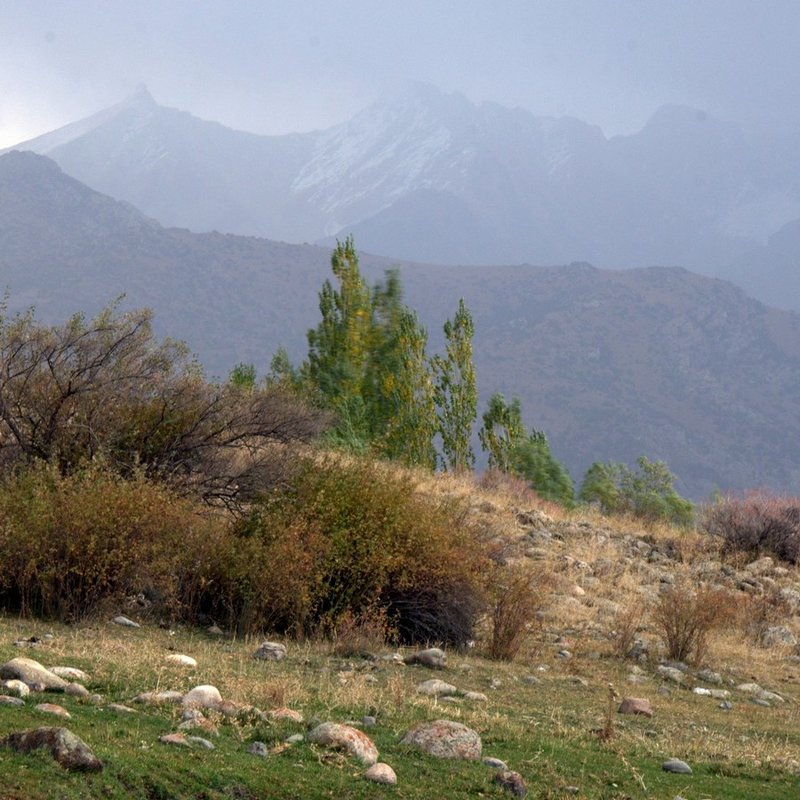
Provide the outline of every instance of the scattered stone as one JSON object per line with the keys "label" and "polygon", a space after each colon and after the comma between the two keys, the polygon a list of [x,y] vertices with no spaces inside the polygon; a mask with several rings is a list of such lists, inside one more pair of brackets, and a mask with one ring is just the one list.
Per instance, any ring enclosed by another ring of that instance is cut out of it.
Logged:
{"label": "scattered stone", "polygon": [[67,719],[71,718],[70,713],[60,705],[48,703],[43,703],[35,706],[35,710],[40,712],[55,715]]}
{"label": "scattered stone", "polygon": [[253,654],[253,658],[258,660],[273,661],[281,661],[286,657],[287,651],[285,646],[280,643],[265,641],[259,647]]}
{"label": "scattered stone", "polygon": [[763,707],[770,708],[771,706],[770,702],[762,698],[758,697],[751,697],[750,702],[756,705]]}
{"label": "scattered stone", "polygon": [[5,695],[0,695],[0,705],[10,706],[17,707],[24,706],[25,704],[23,699],[19,697],[13,697]]}
{"label": "scattered stone", "polygon": [[525,797],[528,791],[527,787],[522,777],[518,772],[507,770],[502,770],[495,775],[493,781],[498,784],[507,791],[516,797]]}
{"label": "scattered stone", "polygon": [[67,681],[51,672],[38,662],[32,659],[19,657],[11,660],[0,666],[0,679],[11,680],[19,680],[32,687],[38,684],[42,686],[43,690],[64,691],[67,685]]}
{"label": "scattered stone", "polygon": [[736,689],[741,692],[749,694],[757,694],[765,690],[757,683],[743,683],[736,686]]}
{"label": "scattered stone", "polygon": [[304,719],[303,715],[299,711],[284,707],[269,710],[268,715],[273,719],[278,720],[289,721],[297,723],[303,723]]}
{"label": "scattered stone", "polygon": [[645,698],[626,697],[622,701],[618,709],[618,713],[623,714],[641,715],[649,717],[653,717],[653,711],[649,700]]}
{"label": "scattered stone", "polygon": [[165,744],[183,747],[189,747],[190,745],[186,737],[183,733],[170,733],[159,737],[159,741]]}
{"label": "scattered stone", "polygon": [[567,660],[572,658],[572,654],[569,650],[563,649],[556,654],[558,658]]}
{"label": "scattered stone", "polygon": [[710,692],[711,697],[715,699],[726,699],[730,697],[730,693],[728,690],[720,689],[711,689]]}
{"label": "scattered stone", "polygon": [[187,736],[187,741],[190,746],[194,746],[199,747],[203,749],[210,750],[215,750],[215,745],[208,740],[198,736]]}
{"label": "scattered stone", "polygon": [[251,744],[248,748],[247,752],[251,754],[265,759],[268,755],[268,749],[266,744],[260,741],[256,741]]}
{"label": "scattered stone", "polygon": [[500,759],[492,757],[485,757],[481,760],[483,764],[491,768],[503,770],[507,770],[507,764]]}
{"label": "scattered stone", "polygon": [[480,737],[475,731],[460,723],[447,720],[438,720],[433,722],[421,723],[409,731],[402,740],[402,744],[414,746],[435,757],[444,758],[478,760],[481,756],[482,745]]}
{"label": "scattered stone", "polygon": [[762,634],[761,639],[761,643],[763,647],[784,646],[796,646],[798,642],[797,638],[792,631],[785,626],[770,626]]}
{"label": "scattered stone", "polygon": [[670,758],[662,764],[662,770],[668,772],[678,774],[686,774],[691,775],[692,771],[689,765],[685,762],[681,760],[673,758]]}
{"label": "scattered stone", "polygon": [[696,673],[696,677],[703,682],[717,685],[721,685],[723,682],[723,678],[719,673],[715,672],[708,668],[704,668]]}
{"label": "scattered stone", "polygon": [[365,772],[364,777],[368,780],[378,783],[388,785],[397,785],[397,777],[395,771],[387,764],[382,762],[378,762],[374,764]]}
{"label": "scattered stone", "polygon": [[148,705],[176,705],[182,702],[184,695],[180,692],[169,690],[163,691],[152,691],[143,693],[133,698],[132,702],[136,703],[140,703]]}
{"label": "scattered stone", "polygon": [[82,684],[75,682],[69,683],[65,690],[65,694],[79,698],[89,698],[90,693]]}
{"label": "scattered stone", "polygon": [[190,717],[178,725],[178,730],[180,731],[201,730],[211,735],[218,735],[217,727],[209,720],[200,713],[196,716]]}
{"label": "scattered stone", "polygon": [[289,744],[295,744],[303,742],[306,738],[301,734],[293,734],[285,739],[285,742]]}
{"label": "scattered stone", "polygon": [[95,772],[102,771],[103,765],[91,750],[81,739],[66,728],[58,727],[44,727],[29,731],[14,733],[0,740],[0,747],[7,747],[19,753],[25,754],[38,749],[47,749],[58,764],[68,771]]}
{"label": "scattered stone", "polygon": [[171,654],[166,657],[166,661],[171,664],[193,668],[197,667],[197,660],[187,655],[179,654]]}
{"label": "scattered stone", "polygon": [[221,695],[218,689],[212,685],[200,685],[190,690],[182,699],[182,703],[183,707],[206,708],[216,709],[222,701]]}
{"label": "scattered stone", "polygon": [[419,684],[416,688],[416,693],[428,696],[452,696],[458,693],[457,688],[453,685],[438,679],[430,679]]}
{"label": "scattered stone", "polygon": [[486,694],[480,692],[472,691],[467,691],[463,693],[463,698],[466,700],[476,702],[488,702],[488,698]]}
{"label": "scattered stone", "polygon": [[351,726],[329,722],[318,725],[308,735],[308,740],[314,743],[341,750],[358,759],[363,765],[370,766],[377,762],[378,751],[371,739],[361,731]]}
{"label": "scattered stone", "polygon": [[724,701],[720,703],[718,707],[723,710],[728,711],[732,710],[733,709],[733,705],[730,701],[726,700],[724,700]]}
{"label": "scattered stone", "polygon": [[444,669],[446,666],[446,654],[440,648],[429,648],[409,655],[404,658],[404,663],[411,665],[415,664],[434,669]]}
{"label": "scattered stone", "polygon": [[91,705],[100,706],[104,704],[105,700],[104,696],[96,693],[89,695],[88,701]]}
{"label": "scattered stone", "polygon": [[784,703],[785,701],[784,697],[778,693],[766,690],[762,690],[762,691],[758,693],[758,699],[772,703],[772,702],[779,703]]}
{"label": "scattered stone", "polygon": [[141,626],[136,622],[124,616],[120,615],[115,617],[111,621],[112,623],[123,627],[138,628]]}
{"label": "scattered stone", "polygon": [[106,709],[115,713],[124,714],[133,714],[137,713],[135,709],[131,708],[128,706],[121,704],[109,704]]}
{"label": "scattered stone", "polygon": [[660,665],[657,669],[658,673],[665,678],[676,683],[681,684],[685,681],[685,673],[676,667],[665,665]]}
{"label": "scattered stone", "polygon": [[712,696],[711,690],[703,687],[695,687],[692,691],[694,695],[703,696]]}
{"label": "scattered stone", "polygon": [[365,727],[372,727],[376,726],[377,722],[376,717],[371,715],[366,715],[362,717],[361,723]]}
{"label": "scattered stone", "polygon": [[30,688],[27,684],[20,680],[12,679],[11,680],[0,682],[0,687],[6,691],[17,697],[22,698],[29,696],[30,692]]}
{"label": "scattered stone", "polygon": [[90,676],[84,671],[73,667],[65,666],[55,666],[48,669],[50,672],[66,680],[85,684],[91,680]]}
{"label": "scattered stone", "polygon": [[217,637],[224,636],[224,631],[215,624],[207,627],[207,633],[212,636]]}

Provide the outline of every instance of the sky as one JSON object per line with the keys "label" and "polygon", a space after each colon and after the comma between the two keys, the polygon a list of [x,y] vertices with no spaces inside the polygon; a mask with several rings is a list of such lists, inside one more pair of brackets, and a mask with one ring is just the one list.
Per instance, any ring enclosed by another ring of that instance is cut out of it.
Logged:
{"label": "sky", "polygon": [[160,104],[179,108],[238,129],[270,134],[323,128],[340,122],[408,80],[424,80],[447,92],[459,91],[475,102],[492,101],[546,115],[570,115],[601,126],[607,135],[635,132],[664,103],[690,105],[749,127],[783,126],[800,130],[800,0],[402,0],[69,0],[0,0],[0,148],[22,141],[121,101],[143,82]]}

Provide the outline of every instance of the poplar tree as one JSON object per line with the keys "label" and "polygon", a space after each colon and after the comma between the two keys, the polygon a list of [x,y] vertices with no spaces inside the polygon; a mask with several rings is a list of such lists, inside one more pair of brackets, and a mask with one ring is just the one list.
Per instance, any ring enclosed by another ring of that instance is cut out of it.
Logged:
{"label": "poplar tree", "polygon": [[437,409],[438,431],[441,437],[442,453],[441,460],[444,470],[463,471],[474,467],[475,457],[470,443],[473,425],[477,417],[477,394],[475,373],[472,357],[472,340],[474,333],[474,325],[471,315],[462,298],[453,319],[445,321],[446,356],[434,356],[432,363],[434,375],[434,397]]}
{"label": "poplar tree", "polygon": [[483,424],[478,434],[483,450],[488,453],[488,465],[506,472],[510,469],[510,454],[513,446],[525,437],[525,430],[521,416],[521,403],[519,398],[513,398],[510,403],[506,402],[504,396],[497,391],[490,398],[487,409],[482,418]]}

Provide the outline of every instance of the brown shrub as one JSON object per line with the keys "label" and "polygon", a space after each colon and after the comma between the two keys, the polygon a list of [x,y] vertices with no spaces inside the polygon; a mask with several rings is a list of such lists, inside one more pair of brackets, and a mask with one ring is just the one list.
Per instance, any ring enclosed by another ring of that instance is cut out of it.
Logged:
{"label": "brown shrub", "polygon": [[512,567],[498,567],[495,572],[496,582],[494,587],[491,614],[491,635],[488,647],[488,657],[496,660],[512,661],[519,652],[528,636],[540,625],[537,614],[542,608],[550,583],[549,577],[542,572],[525,565]]}
{"label": "brown shrub", "polygon": [[615,614],[613,631],[611,632],[612,654],[618,658],[627,658],[632,652],[637,633],[641,626],[644,614],[643,608],[634,605],[628,608],[622,608]]}
{"label": "brown shrub", "polygon": [[735,612],[735,601],[730,592],[720,589],[702,587],[694,591],[683,584],[670,587],[661,596],[653,611],[653,619],[663,639],[669,659],[699,664],[703,662],[707,651],[708,637],[712,630],[720,628],[732,619]]}
{"label": "brown shrub", "polygon": [[373,607],[365,610],[356,615],[349,611],[345,612],[337,621],[333,633],[333,652],[339,657],[370,656],[380,651],[393,634],[387,615],[386,609]]}
{"label": "brown shrub", "polygon": [[735,619],[735,624],[749,640],[755,644],[763,644],[764,636],[768,628],[784,624],[791,613],[791,608],[788,602],[775,590],[771,590],[762,594],[741,596],[737,604]]}
{"label": "brown shrub", "polygon": [[776,496],[762,491],[748,493],[741,497],[729,496],[708,507],[703,515],[702,526],[706,532],[721,539],[726,550],[743,551],[754,554],[766,552],[792,564],[800,563],[800,498]]}

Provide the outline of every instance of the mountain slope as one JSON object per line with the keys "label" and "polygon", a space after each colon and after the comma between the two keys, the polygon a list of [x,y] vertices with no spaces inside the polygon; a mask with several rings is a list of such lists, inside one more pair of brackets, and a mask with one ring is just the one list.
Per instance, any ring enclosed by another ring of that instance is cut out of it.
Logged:
{"label": "mountain slope", "polygon": [[[765,485],[799,492],[800,484],[800,316],[764,307],[730,284],[675,269],[600,270],[584,264],[550,268],[444,266],[400,263],[406,295],[430,329],[433,348],[441,347],[441,325],[463,295],[476,320],[475,361],[483,400],[494,390],[521,396],[527,423],[548,431],[554,450],[578,478],[594,459],[630,460],[641,454],[666,459],[683,480],[683,491],[701,497],[713,489]],[[263,371],[277,347],[284,344],[296,361],[305,353],[305,331],[318,321],[317,291],[329,273],[329,249],[285,244],[259,239],[164,228],[134,209],[95,192],[65,175],[52,161],[33,154],[13,152],[0,157],[0,273],[14,309],[34,304],[41,319],[56,320],[81,309],[91,314],[124,291],[127,305],[153,307],[159,332],[187,340],[211,373],[224,376],[237,361],[253,362]],[[361,263],[368,276],[379,277],[392,261],[364,254]]]}
{"label": "mountain slope", "polygon": [[800,171],[796,159],[765,141],[749,141],[736,126],[690,108],[667,106],[659,110],[639,133],[607,139],[597,127],[571,118],[551,119],[489,103],[476,106],[459,94],[446,95],[425,84],[413,84],[327,131],[281,136],[260,136],[236,131],[157,104],[144,88],[127,100],[92,117],[18,146],[54,158],[67,173],[96,189],[133,204],[163,224],[254,235],[295,242],[318,241],[352,232],[371,250],[395,257],[451,263],[566,263],[580,259],[618,268],[671,263],[720,277],[736,277],[741,253],[760,248],[781,226],[800,216]]}

